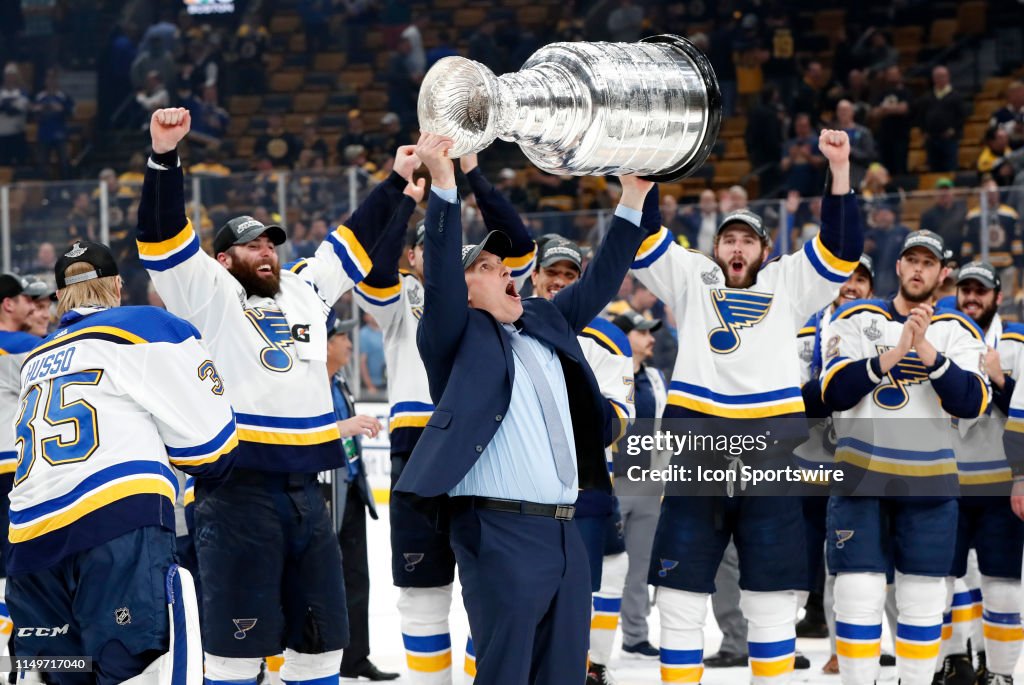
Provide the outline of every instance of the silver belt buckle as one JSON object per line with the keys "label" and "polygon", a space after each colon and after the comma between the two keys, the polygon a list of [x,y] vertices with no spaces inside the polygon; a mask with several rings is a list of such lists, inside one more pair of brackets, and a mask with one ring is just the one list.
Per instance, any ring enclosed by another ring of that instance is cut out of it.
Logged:
{"label": "silver belt buckle", "polygon": [[575,507],[572,505],[556,505],[554,517],[559,520],[572,520],[574,516]]}

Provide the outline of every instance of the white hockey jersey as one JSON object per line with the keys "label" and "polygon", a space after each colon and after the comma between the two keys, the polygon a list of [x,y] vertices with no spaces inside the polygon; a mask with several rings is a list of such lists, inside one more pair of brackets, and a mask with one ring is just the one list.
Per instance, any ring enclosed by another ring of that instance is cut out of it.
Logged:
{"label": "white hockey jersey", "polygon": [[0,491],[0,495],[6,494],[10,487],[10,478],[16,468],[17,454],[14,444],[15,439],[13,429],[14,420],[21,388],[21,365],[26,355],[42,342],[42,338],[23,332],[0,331]]}
{"label": "white hockey jersey", "polygon": [[[236,466],[264,471],[312,473],[344,466],[326,367],[326,320],[332,304],[370,271],[370,258],[351,228],[340,224],[318,248],[314,257],[302,261],[297,273],[281,269],[279,294],[272,298],[247,297],[243,287],[221,264],[201,250],[198,236],[183,214],[181,169],[158,171],[149,163],[139,213],[138,247],[141,260],[168,309],[198,327],[226,382],[236,413],[240,443]],[[363,203],[379,203],[390,213],[391,203],[382,194],[387,184],[382,182]]]}
{"label": "white hockey jersey", "polygon": [[[1007,419],[1006,414],[994,400],[989,406],[984,416],[971,420],[953,419],[953,438],[959,473],[959,481],[962,495],[1009,495],[1012,477],[1003,444],[1003,435]],[[1024,356],[1024,327],[1016,324],[1005,324],[997,313],[985,334],[985,344],[999,351],[1002,372],[1009,377],[1014,377],[1014,372]]]}
{"label": "white hockey jersey", "polygon": [[[952,497],[958,494],[958,473],[950,427],[951,417],[972,418],[983,413],[989,402],[989,389],[982,362],[986,349],[980,330],[968,317],[954,310],[937,309],[925,335],[945,360],[937,369],[928,370],[914,349],[881,378],[872,367],[871,360],[897,345],[903,329],[903,320],[888,301],[862,300],[847,304],[835,313],[823,353],[825,361],[821,376],[822,392],[829,406],[850,408],[833,413],[837,439],[836,462],[843,465],[847,482],[859,482],[865,494],[923,494]],[[944,395],[935,385],[954,382],[963,381],[955,388],[957,396]]]}
{"label": "white hockey jersey", "polygon": [[225,384],[193,325],[152,306],[112,309],[80,309],[65,315],[60,328],[26,357],[21,374],[22,386],[15,426],[18,459],[10,509],[8,573],[13,574],[42,569],[75,552],[89,548],[142,526],[158,525],[175,531],[174,503],[178,486],[171,465],[197,476],[218,478],[230,468],[238,438]]}
{"label": "white hockey jersey", "polygon": [[[858,262],[839,259],[826,248],[818,235],[800,251],[764,265],[754,285],[745,289],[727,288],[721,268],[707,255],[680,247],[666,228],[644,241],[633,264],[634,274],[660,299],[672,308],[677,318],[680,348],[672,375],[666,417],[676,418],[708,416],[749,419],[803,415],[804,407],[800,391],[801,371],[795,333],[815,311],[832,301],[841,284],[855,268]],[[826,201],[855,204],[851,196]]]}
{"label": "white hockey jersey", "polygon": [[[578,340],[585,357],[595,376],[601,392],[612,408],[619,421],[619,429],[615,436],[616,443],[624,434],[629,424],[635,417],[633,361],[628,336],[619,328],[603,318],[597,318],[584,329]],[[616,445],[614,444],[605,450],[610,475],[613,471],[612,460]]]}

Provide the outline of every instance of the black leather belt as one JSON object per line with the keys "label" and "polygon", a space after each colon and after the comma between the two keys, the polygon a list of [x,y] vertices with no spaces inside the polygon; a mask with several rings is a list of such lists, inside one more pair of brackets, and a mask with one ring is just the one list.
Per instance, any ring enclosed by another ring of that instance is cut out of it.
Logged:
{"label": "black leather belt", "polygon": [[517,500],[510,500],[477,496],[469,498],[477,508],[529,515],[554,518],[560,520],[569,521],[573,519],[575,511],[575,505],[565,505],[543,504]]}

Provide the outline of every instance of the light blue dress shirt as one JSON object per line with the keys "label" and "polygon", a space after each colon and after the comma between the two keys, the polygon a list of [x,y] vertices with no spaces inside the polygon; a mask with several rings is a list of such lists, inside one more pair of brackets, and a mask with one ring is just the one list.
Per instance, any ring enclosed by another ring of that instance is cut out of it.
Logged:
{"label": "light blue dress shirt", "polygon": [[[496,433],[462,481],[448,493],[452,496],[481,496],[526,501],[545,504],[575,504],[578,492],[578,476],[568,485],[563,485],[559,479],[540,401],[526,367],[513,354],[515,374],[509,407]],[[574,435],[564,374],[557,354],[544,343],[528,335],[522,335],[524,340],[535,355],[550,384],[574,462],[576,458]],[[510,324],[507,328],[510,335],[521,335]]]}

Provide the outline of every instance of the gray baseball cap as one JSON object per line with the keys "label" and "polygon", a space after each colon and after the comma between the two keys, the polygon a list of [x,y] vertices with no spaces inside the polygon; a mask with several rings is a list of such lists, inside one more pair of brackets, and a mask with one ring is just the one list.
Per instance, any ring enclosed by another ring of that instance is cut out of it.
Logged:
{"label": "gray baseball cap", "polygon": [[975,261],[960,267],[956,281],[957,285],[969,280],[975,280],[982,284],[985,288],[996,290],[1001,289],[1001,280],[998,273],[990,263],[982,261]]}
{"label": "gray baseball cap", "polygon": [[740,224],[749,228],[755,232],[762,240],[766,240],[768,236],[762,220],[758,215],[746,209],[741,209],[729,213],[723,218],[716,231],[716,237],[726,228],[732,224]]}
{"label": "gray baseball cap", "polygon": [[945,248],[943,240],[941,236],[929,230],[919,230],[910,233],[905,240],[900,253],[901,258],[908,250],[918,247],[924,248],[930,252],[941,262],[945,262]]}

